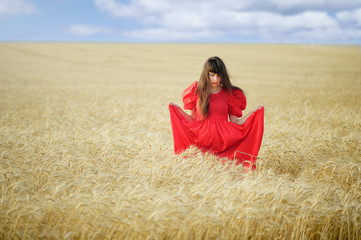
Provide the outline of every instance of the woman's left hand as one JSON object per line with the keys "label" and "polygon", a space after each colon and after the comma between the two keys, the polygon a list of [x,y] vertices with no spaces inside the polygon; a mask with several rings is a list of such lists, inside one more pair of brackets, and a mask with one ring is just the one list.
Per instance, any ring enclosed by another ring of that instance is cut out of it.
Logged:
{"label": "woman's left hand", "polygon": [[169,105],[172,105],[178,108],[180,107],[175,103],[173,102],[169,102]]}

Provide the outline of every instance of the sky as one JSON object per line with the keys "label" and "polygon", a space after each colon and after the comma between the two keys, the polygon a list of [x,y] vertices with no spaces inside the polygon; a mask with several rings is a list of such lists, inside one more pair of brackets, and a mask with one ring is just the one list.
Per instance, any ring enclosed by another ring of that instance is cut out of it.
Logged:
{"label": "sky", "polygon": [[270,43],[338,44],[361,44],[361,0],[192,0],[0,0],[0,41],[30,41],[83,42],[173,42]]}

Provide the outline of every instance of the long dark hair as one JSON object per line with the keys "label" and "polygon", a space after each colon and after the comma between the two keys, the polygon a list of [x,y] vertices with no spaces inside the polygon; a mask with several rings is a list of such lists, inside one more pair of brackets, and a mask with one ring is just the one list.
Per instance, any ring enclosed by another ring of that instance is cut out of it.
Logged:
{"label": "long dark hair", "polygon": [[203,118],[207,117],[209,110],[209,100],[211,93],[211,86],[209,78],[209,71],[220,75],[222,88],[231,93],[233,89],[238,89],[244,91],[238,87],[235,86],[231,83],[225,64],[219,57],[215,56],[207,59],[203,66],[203,67],[198,84],[196,91],[199,97],[199,108]]}

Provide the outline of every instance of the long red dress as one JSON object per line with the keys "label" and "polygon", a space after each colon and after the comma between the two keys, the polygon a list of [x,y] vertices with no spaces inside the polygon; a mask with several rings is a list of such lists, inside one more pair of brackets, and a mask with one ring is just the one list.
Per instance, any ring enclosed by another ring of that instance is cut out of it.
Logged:
{"label": "long red dress", "polygon": [[218,93],[211,95],[209,102],[209,112],[207,118],[203,120],[201,116],[198,102],[199,100],[198,96],[195,92],[198,82],[195,82],[185,89],[182,96],[184,105],[184,109],[196,109],[196,120],[190,121],[183,116],[174,105],[169,105],[174,144],[174,150],[176,154],[180,154],[192,145],[198,147],[204,152],[210,152],[221,157],[225,157],[231,160],[236,160],[236,164],[243,164],[243,167],[255,169],[255,164],[262,140],[264,123],[264,108],[259,109],[248,118],[245,123],[241,125],[233,123],[228,120],[229,115],[233,115],[238,117],[242,117],[242,112],[246,107],[246,99],[242,91],[235,89],[230,93],[223,89]]}

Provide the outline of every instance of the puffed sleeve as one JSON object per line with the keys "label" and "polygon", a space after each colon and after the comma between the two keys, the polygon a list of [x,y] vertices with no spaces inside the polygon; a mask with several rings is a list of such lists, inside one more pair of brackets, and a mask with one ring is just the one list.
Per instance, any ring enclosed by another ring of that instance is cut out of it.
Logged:
{"label": "puffed sleeve", "polygon": [[184,104],[184,109],[186,109],[190,110],[194,108],[195,108],[197,99],[197,95],[195,92],[198,84],[197,80],[190,85],[190,86],[185,89],[182,95],[182,99]]}
{"label": "puffed sleeve", "polygon": [[242,91],[238,89],[233,89],[228,99],[229,113],[231,115],[233,115],[237,117],[242,117],[242,112],[246,107],[246,98]]}

